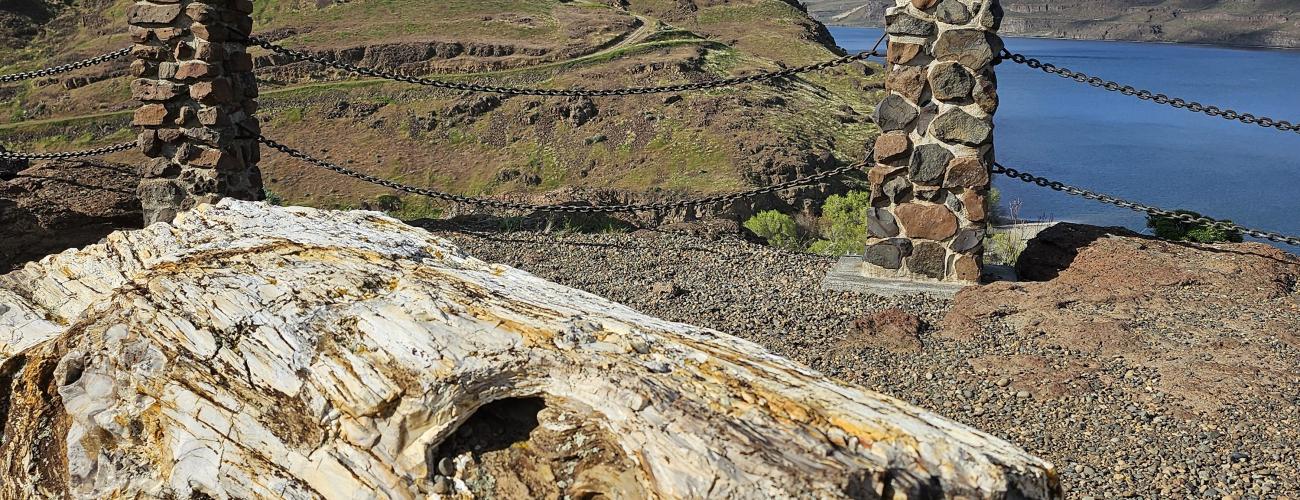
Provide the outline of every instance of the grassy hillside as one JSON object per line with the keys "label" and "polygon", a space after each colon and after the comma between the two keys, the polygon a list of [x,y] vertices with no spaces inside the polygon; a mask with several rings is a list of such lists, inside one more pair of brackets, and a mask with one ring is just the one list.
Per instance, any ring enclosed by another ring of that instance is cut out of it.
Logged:
{"label": "grassy hillside", "polygon": [[[859,158],[877,130],[868,118],[880,96],[878,66],[854,65],[781,83],[670,96],[586,99],[506,97],[437,91],[409,85],[351,78],[307,63],[275,67],[261,57],[258,72],[263,87],[262,114],[267,135],[349,166],[390,178],[471,194],[506,195],[544,201],[595,193],[618,199],[639,199],[671,193],[713,193],[767,184]],[[278,38],[280,43],[410,73],[510,85],[611,87],[696,81],[825,60],[838,54],[824,29],[795,3],[782,0],[636,0],[599,2],[586,0],[352,0],[335,4],[316,0],[257,0],[255,31]],[[63,77],[0,89],[0,131],[6,143],[36,151],[102,143],[131,137],[122,129],[135,105],[129,101],[123,63]],[[35,35],[9,37],[20,41],[0,56],[0,73],[86,56],[126,44],[122,19],[127,0],[76,0],[44,21]],[[268,152],[263,166],[268,188],[291,202],[327,206],[355,206],[387,191],[340,178]],[[128,153],[117,160],[139,161]]]}
{"label": "grassy hillside", "polygon": [[[1247,46],[1300,47],[1300,2],[1290,0],[1000,0],[1006,12],[1003,33],[1013,35],[1061,38],[1203,43]],[[894,5],[894,0],[805,0],[810,12],[818,19],[829,24],[857,26],[879,26],[883,23],[885,7]]]}

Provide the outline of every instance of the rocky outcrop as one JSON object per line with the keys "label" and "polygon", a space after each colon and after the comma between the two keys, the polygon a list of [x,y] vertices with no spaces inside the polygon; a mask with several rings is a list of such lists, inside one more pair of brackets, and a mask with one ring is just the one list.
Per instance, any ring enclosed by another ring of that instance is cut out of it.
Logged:
{"label": "rocky outcrop", "polygon": [[358,490],[388,498],[496,496],[652,497],[1060,498],[1055,470],[1008,443],[882,395],[839,384],[754,345],[715,331],[660,320],[511,268],[477,261],[442,239],[372,212],[331,212],[223,200],[139,231],[114,233],[97,245],[61,254],[0,278],[0,381],[3,385],[0,497],[352,498]]}
{"label": "rocky outcrop", "polygon": [[[973,337],[981,327],[1010,332],[1013,338],[1027,339],[1055,354],[1046,361],[1050,366],[1078,365],[1104,359],[1120,359],[1148,380],[1148,392],[1183,408],[1183,413],[1215,412],[1242,399],[1265,399],[1281,405],[1294,405],[1292,391],[1282,388],[1293,375],[1294,351],[1300,347],[1300,257],[1260,243],[1206,245],[1156,240],[1121,229],[1058,223],[1031,241],[1018,266],[1022,276],[1050,281],[995,284],[959,292],[945,321],[944,335],[955,338]],[[1044,370],[1028,374],[1022,384],[1049,392],[1067,390],[1060,372]]]}
{"label": "rocky outcrop", "polygon": [[135,190],[139,177],[134,167],[99,161],[58,161],[38,164],[9,176],[0,175],[0,272],[7,272],[27,261],[35,260],[49,254],[93,243],[115,230],[140,227],[141,213]]}

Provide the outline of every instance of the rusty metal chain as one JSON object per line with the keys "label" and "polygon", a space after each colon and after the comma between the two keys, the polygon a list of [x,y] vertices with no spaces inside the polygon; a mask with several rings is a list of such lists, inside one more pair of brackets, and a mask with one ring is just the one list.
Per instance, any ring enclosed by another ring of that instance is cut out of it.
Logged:
{"label": "rusty metal chain", "polygon": [[16,152],[0,151],[0,159],[5,160],[53,160],[70,159],[100,156],[132,149],[138,146],[136,142],[132,141],[89,150],[48,153],[22,153]]}
{"label": "rusty metal chain", "polygon": [[1246,228],[1232,222],[1161,209],[1090,191],[1068,185],[995,163],[992,168],[992,173],[999,174],[1043,187],[1088,199],[1094,200],[1154,216],[1191,224],[1198,224],[1241,233],[1252,237],[1284,244],[1300,247],[1300,238],[1292,236]]}
{"label": "rusty metal chain", "polygon": [[49,68],[38,70],[7,75],[0,75],[0,83],[6,83],[26,80],[68,72],[73,70],[96,65],[125,56],[131,52],[131,48],[127,47],[118,50],[93,57]]}
{"label": "rusty metal chain", "polygon": [[311,156],[305,153],[262,136],[258,135],[257,140],[269,147],[299,160],[366,182],[409,193],[461,204],[500,209],[560,213],[624,213],[665,211],[740,200],[791,188],[815,184],[827,179],[865,168],[870,165],[870,160],[840,167],[793,180],[742,192],[680,201],[643,204],[608,205],[539,205],[458,195],[426,188],[414,187],[352,170]]}
{"label": "rusty metal chain", "polygon": [[1106,90],[1176,108],[1248,124],[1252,124],[1267,128],[1275,128],[1279,130],[1300,133],[1300,124],[1294,124],[1288,121],[1256,116],[1249,113],[1244,113],[1174,97],[1106,80],[1035,59],[1003,49],[1000,59],[1007,60],[1065,78]]}
{"label": "rusty metal chain", "polygon": [[247,37],[247,42],[300,61],[307,61],[362,75],[444,89],[516,95],[545,96],[573,96],[592,97],[637,95],[705,90],[780,79],[803,73],[819,71],[880,55],[876,50],[862,52],[819,63],[745,76],[665,86],[604,89],[550,89],[507,87],[443,81],[417,77],[359,66],[306,52],[286,48],[259,37]]}

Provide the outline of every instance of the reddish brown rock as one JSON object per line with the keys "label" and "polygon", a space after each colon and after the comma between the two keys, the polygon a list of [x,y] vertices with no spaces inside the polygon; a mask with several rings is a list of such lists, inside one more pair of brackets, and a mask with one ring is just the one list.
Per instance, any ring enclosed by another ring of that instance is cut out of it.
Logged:
{"label": "reddish brown rock", "polygon": [[226,50],[223,45],[200,41],[196,41],[194,49],[195,52],[194,57],[207,61],[217,61],[226,59]]}
{"label": "reddish brown rock", "polygon": [[925,68],[920,66],[893,65],[887,73],[885,83],[886,89],[904,96],[914,103],[920,103],[926,88]]}
{"label": "reddish brown rock", "polygon": [[888,308],[856,318],[849,327],[849,334],[841,343],[841,347],[850,349],[873,348],[899,353],[912,353],[921,352],[924,347],[919,336],[925,326],[922,320],[916,315],[897,308]]}
{"label": "reddish brown rock", "polygon": [[929,9],[933,7],[938,4],[939,0],[910,0],[913,6],[918,9],[924,10]]}
{"label": "reddish brown rock", "polygon": [[904,64],[913,60],[923,51],[924,47],[917,44],[899,42],[895,42],[891,40],[888,44],[887,55],[888,62],[894,64]]}
{"label": "reddish brown rock", "polygon": [[141,45],[133,45],[131,51],[132,56],[137,59],[144,59],[154,61],[163,60],[167,55],[167,49],[161,46]]}
{"label": "reddish brown rock", "polygon": [[945,240],[953,236],[958,231],[958,221],[954,214],[946,207],[942,205],[914,203],[906,203],[894,208],[894,212],[896,217],[902,225],[908,237],[939,241]]}
{"label": "reddish brown rock", "polygon": [[137,145],[140,151],[146,155],[154,155],[160,151],[161,143],[158,139],[157,131],[153,129],[145,129],[137,135]]}
{"label": "reddish brown rock", "polygon": [[959,157],[949,162],[944,187],[951,188],[955,187],[974,188],[982,188],[988,185],[990,181],[988,169],[978,157]]}
{"label": "reddish brown rock", "polygon": [[980,191],[969,189],[961,194],[960,198],[965,210],[965,215],[968,220],[972,222],[982,222],[986,220],[986,202],[986,198]]}
{"label": "reddish brown rock", "polygon": [[981,109],[987,113],[992,114],[996,112],[999,106],[999,99],[996,86],[992,81],[986,78],[981,77],[976,79],[975,85],[972,95],[975,102]]}
{"label": "reddish brown rock", "polygon": [[175,75],[176,79],[184,80],[201,78],[211,76],[217,74],[217,71],[207,63],[202,61],[185,61],[180,64]]}
{"label": "reddish brown rock", "polygon": [[162,5],[147,3],[136,3],[129,8],[127,12],[127,19],[130,24],[163,24],[170,23],[178,17],[182,10],[182,6],[176,4],[166,5]]}
{"label": "reddish brown rock", "polygon": [[875,143],[875,157],[877,161],[886,162],[891,160],[906,159],[907,155],[911,152],[911,141],[907,134],[902,132],[889,132],[878,137]]}
{"label": "reddish brown rock", "polygon": [[168,42],[175,38],[182,36],[186,34],[186,30],[175,27],[162,27],[150,30],[155,38],[163,42]]}
{"label": "reddish brown rock", "polygon": [[199,148],[198,153],[188,161],[190,165],[206,168],[215,168],[230,161],[225,153],[217,149]]}
{"label": "reddish brown rock", "polygon": [[[1283,381],[1294,380],[1297,367],[1293,346],[1300,345],[1300,290],[1295,281],[1300,274],[1300,257],[1260,243],[1205,245],[1159,241],[1118,228],[1105,228],[1059,223],[1032,240],[1021,258],[1022,280],[1028,276],[1050,281],[993,284],[963,289],[955,298],[940,335],[946,338],[990,339],[986,332],[995,332],[1000,341],[1021,344],[1027,352],[1047,353],[1046,366],[1092,365],[1122,359],[1124,368],[1140,374],[1154,390],[1143,394],[1161,394],[1163,414],[1194,415],[1198,412],[1214,413],[1237,404],[1244,398],[1269,401],[1285,408],[1295,404],[1287,391],[1278,390]],[[1013,376],[1014,384],[1025,388],[1053,385],[1061,372],[1052,369],[1022,371],[1021,364],[999,357],[978,365],[990,369],[992,378]],[[1117,383],[1102,370],[1095,370],[1103,383]],[[1069,380],[1062,387],[1075,396],[1079,389]]]}
{"label": "reddish brown rock", "polygon": [[151,31],[148,28],[132,25],[128,27],[128,33],[133,43],[143,43],[147,42]]}
{"label": "reddish brown rock", "polygon": [[183,135],[182,130],[171,128],[167,128],[165,129],[161,129],[157,131],[158,137],[159,140],[166,143],[173,143],[180,139]]}
{"label": "reddish brown rock", "polygon": [[158,126],[166,123],[169,113],[165,105],[161,104],[146,104],[135,111],[132,122],[135,126]]}
{"label": "reddish brown rock", "polygon": [[185,10],[188,17],[197,22],[203,23],[216,18],[216,11],[209,5],[202,3],[195,2],[187,6]]}
{"label": "reddish brown rock", "polygon": [[223,42],[229,40],[230,29],[224,26],[210,26],[203,24],[193,24],[191,30],[196,39],[214,42]]}
{"label": "reddish brown rock", "polygon": [[132,82],[131,87],[132,97],[138,100],[145,101],[165,101],[180,95],[183,91],[185,87],[179,85],[163,81],[150,80],[144,79],[138,79]]}
{"label": "reddish brown rock", "polygon": [[229,115],[223,112],[217,107],[210,107],[206,106],[199,109],[197,116],[199,123],[210,126],[219,125],[226,125],[230,123]]}
{"label": "reddish brown rock", "polygon": [[158,67],[157,65],[145,60],[138,59],[131,62],[129,69],[131,75],[137,77],[146,77],[155,75]]}
{"label": "reddish brown rock", "polygon": [[217,104],[229,102],[233,99],[233,91],[229,81],[223,78],[219,78],[209,82],[199,82],[194,84],[189,87],[190,96],[194,99],[205,104]]}
{"label": "reddish brown rock", "polygon": [[982,274],[981,269],[982,267],[978,258],[971,255],[958,255],[954,261],[953,268],[954,277],[958,280],[975,283],[980,281]]}

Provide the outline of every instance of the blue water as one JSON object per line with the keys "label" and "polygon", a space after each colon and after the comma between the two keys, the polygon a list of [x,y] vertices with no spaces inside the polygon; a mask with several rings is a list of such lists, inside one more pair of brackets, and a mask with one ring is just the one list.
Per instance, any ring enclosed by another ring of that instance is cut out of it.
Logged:
{"label": "blue water", "polygon": [[[1001,106],[996,116],[996,150],[1000,163],[1077,186],[1164,208],[1191,209],[1213,217],[1230,219],[1249,227],[1300,236],[1300,134],[1233,122],[1160,105],[1081,84],[1006,61],[997,68]],[[1300,51],[1230,49],[1204,46],[1007,38],[1007,49],[1075,70],[1176,97],[1300,124]],[[1139,214],[1003,178],[994,181],[1003,194],[1003,205],[1017,199],[1023,203],[1022,217],[1105,225],[1120,225],[1145,232],[1145,218]],[[852,51],[870,49],[882,32],[876,28],[830,28],[839,45]]]}

